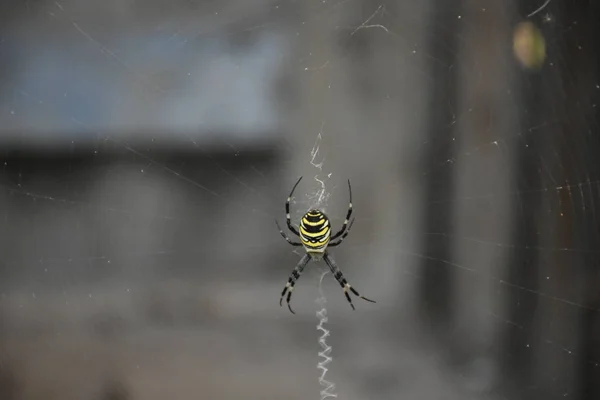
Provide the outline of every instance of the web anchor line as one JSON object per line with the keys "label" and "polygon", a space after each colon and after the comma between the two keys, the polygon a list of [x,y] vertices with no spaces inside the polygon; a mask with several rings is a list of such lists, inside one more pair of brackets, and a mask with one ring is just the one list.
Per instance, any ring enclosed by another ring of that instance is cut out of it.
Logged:
{"label": "web anchor line", "polygon": [[328,370],[327,366],[333,359],[330,355],[332,347],[328,345],[326,340],[330,335],[330,331],[326,329],[323,325],[328,322],[327,311],[325,306],[326,300],[322,290],[322,283],[324,276],[330,271],[326,271],[322,273],[319,283],[319,290],[320,296],[316,301],[322,308],[316,312],[316,317],[320,319],[316,329],[322,332],[322,335],[319,337],[318,342],[322,350],[317,353],[320,360],[317,364],[317,369],[321,369],[321,374],[318,380],[320,385],[324,388],[320,392],[320,399],[324,400],[328,398],[337,398],[336,387],[334,383],[325,379]]}

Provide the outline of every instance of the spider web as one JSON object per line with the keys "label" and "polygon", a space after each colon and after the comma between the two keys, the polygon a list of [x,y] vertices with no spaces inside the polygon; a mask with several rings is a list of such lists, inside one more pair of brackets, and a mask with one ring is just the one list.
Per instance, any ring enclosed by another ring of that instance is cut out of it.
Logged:
{"label": "spider web", "polygon": [[[597,225],[599,193],[597,121],[593,118],[600,84],[589,66],[598,56],[589,39],[594,6],[565,6],[562,2],[428,1],[222,1],[80,2],[27,1],[4,7],[0,41],[3,74],[0,107],[2,138],[0,304],[0,399],[129,398],[316,398],[314,306],[321,269],[309,266],[293,292],[294,317],[278,305],[278,296],[300,253],[281,240],[272,219],[284,220],[284,201],[298,175],[304,176],[291,205],[294,222],[312,206],[325,210],[335,229],[341,226],[348,206],[347,179],[352,180],[355,223],[351,235],[332,253],[351,285],[378,304],[355,301],[357,311],[351,311],[336,281],[328,274],[323,283],[335,362],[328,373],[342,399],[442,398],[447,399],[594,398],[600,374]],[[539,32],[546,39],[543,66],[538,65]],[[533,43],[531,52],[513,53],[520,42]]]}

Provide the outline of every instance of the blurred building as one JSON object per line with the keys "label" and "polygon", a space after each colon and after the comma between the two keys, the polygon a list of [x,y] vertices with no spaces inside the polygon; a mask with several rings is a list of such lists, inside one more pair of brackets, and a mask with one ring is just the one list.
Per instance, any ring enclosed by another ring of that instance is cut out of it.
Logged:
{"label": "blurred building", "polygon": [[[351,178],[356,224],[348,240],[333,253],[350,282],[378,304],[358,304],[353,314],[333,278],[325,281],[335,359],[330,372],[342,398],[598,398],[598,370],[597,222],[598,138],[594,110],[597,102],[598,56],[592,38],[599,9],[588,2],[550,2],[539,13],[535,2],[453,1],[295,1],[155,2],[23,2],[3,6],[0,44],[2,172],[0,183],[0,399],[161,399],[170,397],[235,398],[304,398],[317,395],[315,316],[318,272],[308,267],[294,294],[296,317],[278,306],[278,296],[299,257],[278,235],[273,219],[283,223],[285,198],[299,174],[305,177],[292,205],[295,220],[314,203],[322,181],[328,190],[323,205],[337,228],[343,221],[348,204],[346,180]],[[545,65],[536,71],[518,64],[513,55],[513,28],[526,19],[533,22],[545,40]]]}

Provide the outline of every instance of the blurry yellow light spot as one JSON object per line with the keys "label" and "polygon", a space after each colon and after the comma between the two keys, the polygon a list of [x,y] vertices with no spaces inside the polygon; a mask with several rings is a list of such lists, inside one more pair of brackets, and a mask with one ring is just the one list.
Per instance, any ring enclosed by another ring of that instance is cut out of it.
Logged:
{"label": "blurry yellow light spot", "polygon": [[545,40],[540,30],[531,22],[522,22],[517,25],[514,31],[513,38],[513,51],[516,58],[523,67],[536,70],[542,67],[546,56],[546,47]]}

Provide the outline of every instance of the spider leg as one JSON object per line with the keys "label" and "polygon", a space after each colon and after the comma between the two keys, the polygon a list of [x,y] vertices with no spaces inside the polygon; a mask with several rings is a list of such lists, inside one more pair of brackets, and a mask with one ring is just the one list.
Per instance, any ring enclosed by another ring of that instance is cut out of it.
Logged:
{"label": "spider leg", "polygon": [[352,200],[352,192],[351,187],[350,180],[348,180],[349,192],[349,206],[345,220],[341,229],[334,235],[331,238],[332,241],[336,239],[342,235],[345,231],[348,225],[351,216],[353,211]]}
{"label": "spider leg", "polygon": [[332,258],[329,257],[328,253],[325,253],[323,257],[324,260],[329,267],[332,273],[343,289],[345,295],[353,310],[355,309],[349,294],[348,291],[350,291],[355,295],[369,302],[376,303],[375,301],[367,298],[359,294],[347,281],[344,277],[343,274]]}
{"label": "spider leg", "polygon": [[296,282],[299,278],[304,269],[311,258],[310,254],[305,254],[296,266],[289,277],[287,282],[281,294],[280,302],[280,306],[282,306],[282,302],[284,297],[287,291],[287,299],[286,299],[289,310],[294,314],[295,314],[290,305],[291,295]]}
{"label": "spider leg", "polygon": [[294,192],[296,188],[302,179],[302,175],[295,184],[292,189],[286,201],[285,207],[286,213],[286,219],[287,225],[289,230],[297,236],[299,236],[299,232],[298,231],[291,223],[290,206],[290,202],[292,198]]}
{"label": "spider leg", "polygon": [[347,237],[354,222],[355,218],[353,218],[350,222],[348,228],[338,241],[328,244],[328,247],[334,247],[340,245],[345,238]]}
{"label": "spider leg", "polygon": [[293,246],[302,246],[302,243],[292,241],[283,231],[278,223],[278,222],[279,221],[275,220],[276,225],[279,230],[279,232],[284,239],[290,244]]}

